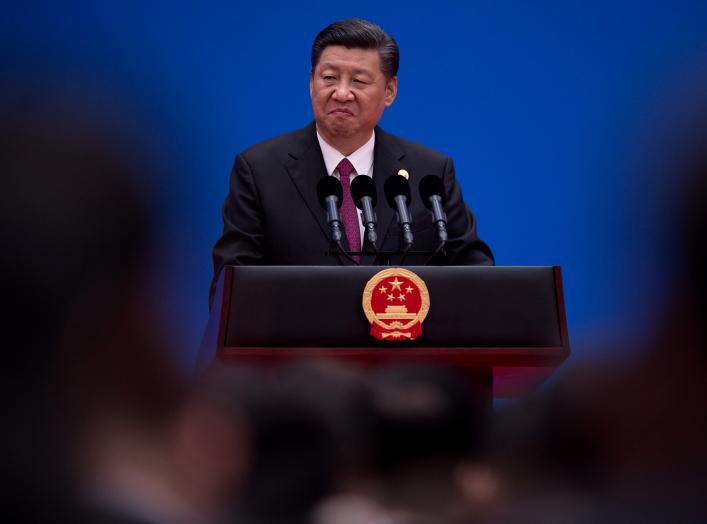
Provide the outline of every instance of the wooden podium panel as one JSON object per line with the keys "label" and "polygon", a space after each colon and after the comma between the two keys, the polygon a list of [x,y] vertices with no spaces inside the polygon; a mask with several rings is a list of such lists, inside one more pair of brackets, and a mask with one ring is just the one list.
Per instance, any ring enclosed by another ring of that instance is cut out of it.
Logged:
{"label": "wooden podium panel", "polygon": [[362,294],[367,281],[384,267],[250,266],[227,266],[220,276],[201,352],[202,363],[215,357],[227,364],[246,366],[275,366],[301,358],[333,358],[357,363],[363,367],[395,362],[439,364],[470,371],[481,368],[492,369],[494,396],[502,398],[526,394],[545,380],[570,354],[563,297],[560,267],[406,267],[425,281],[430,295],[430,309],[418,340],[401,342],[380,342],[369,335],[370,326],[362,309]]}

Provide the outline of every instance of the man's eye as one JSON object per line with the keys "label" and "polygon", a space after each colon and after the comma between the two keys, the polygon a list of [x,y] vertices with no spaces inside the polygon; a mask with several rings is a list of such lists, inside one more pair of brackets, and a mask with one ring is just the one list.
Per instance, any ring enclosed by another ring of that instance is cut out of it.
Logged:
{"label": "man's eye", "polygon": [[331,75],[326,75],[322,78],[325,80],[335,80],[335,77]]}
{"label": "man's eye", "polygon": [[358,84],[362,84],[364,85],[368,83],[363,80],[359,79],[354,79],[353,82]]}

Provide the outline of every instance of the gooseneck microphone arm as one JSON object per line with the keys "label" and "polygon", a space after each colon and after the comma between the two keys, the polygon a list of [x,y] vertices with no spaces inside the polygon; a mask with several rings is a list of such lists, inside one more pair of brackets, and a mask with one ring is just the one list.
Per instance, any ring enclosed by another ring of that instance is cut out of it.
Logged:
{"label": "gooseneck microphone arm", "polygon": [[366,238],[372,246],[374,251],[377,251],[377,233],[376,228],[377,220],[374,209],[377,203],[377,192],[375,184],[370,176],[362,175],[357,175],[351,183],[351,189],[352,197],[357,208],[361,210],[363,224]]}
{"label": "gooseneck microphone arm", "polygon": [[327,214],[327,222],[330,228],[330,237],[333,242],[338,243],[342,241],[342,231],[341,227],[342,225],[338,208],[339,204],[339,200],[335,195],[331,195],[325,198],[325,207]]}
{"label": "gooseneck microphone arm", "polygon": [[437,236],[442,245],[448,241],[447,218],[443,207],[445,202],[444,197],[445,193],[442,181],[438,176],[432,175],[427,175],[420,181],[419,188],[421,199],[426,208],[429,209],[432,215],[432,221],[437,231]]}
{"label": "gooseneck microphone arm", "polygon": [[330,232],[330,239],[338,248],[341,254],[354,264],[360,265],[344,248],[342,242],[343,235],[342,230],[342,223],[339,208],[343,201],[343,192],[341,184],[339,180],[332,176],[324,176],[317,184],[317,193],[320,204],[325,210],[327,214],[327,221]]}
{"label": "gooseneck microphone arm", "polygon": [[330,232],[330,240],[334,243],[340,244],[343,236],[342,231],[342,224],[339,209],[342,203],[343,193],[341,183],[335,177],[327,176],[319,180],[317,184],[317,194],[320,204],[326,212],[327,216],[327,222]]}
{"label": "gooseneck microphone arm", "polygon": [[365,230],[366,239],[371,243],[374,249],[376,249],[377,238],[376,223],[376,219],[371,199],[365,196],[362,200],[362,207],[363,223]]}
{"label": "gooseneck microphone arm", "polygon": [[436,195],[432,195],[429,199],[432,205],[433,222],[436,227],[439,240],[444,243],[448,240],[447,223],[447,218],[442,206],[442,200],[440,196]]}
{"label": "gooseneck microphone arm", "polygon": [[394,197],[396,205],[399,223],[401,228],[404,246],[406,250],[412,246],[413,242],[413,236],[411,224],[411,219],[407,203],[407,197],[404,195],[398,195]]}
{"label": "gooseneck microphone arm", "polygon": [[410,200],[410,191],[409,184],[406,178],[397,174],[391,176],[385,181],[384,186],[385,195],[389,205],[397,212],[398,221],[401,231],[403,246],[403,251],[408,251],[411,247],[413,243],[412,222],[408,207]]}

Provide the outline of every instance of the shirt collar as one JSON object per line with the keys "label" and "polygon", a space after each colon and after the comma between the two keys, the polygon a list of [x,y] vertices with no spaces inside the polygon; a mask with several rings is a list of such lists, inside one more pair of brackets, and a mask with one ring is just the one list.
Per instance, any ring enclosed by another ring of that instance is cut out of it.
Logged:
{"label": "shirt collar", "polygon": [[[370,139],[358,149],[346,157],[353,165],[357,175],[363,174],[364,175],[372,176],[372,170],[374,154],[375,138],[375,130],[373,130]],[[321,135],[317,132],[317,137],[324,160],[328,175],[332,175],[340,162],[345,156],[325,141]]]}

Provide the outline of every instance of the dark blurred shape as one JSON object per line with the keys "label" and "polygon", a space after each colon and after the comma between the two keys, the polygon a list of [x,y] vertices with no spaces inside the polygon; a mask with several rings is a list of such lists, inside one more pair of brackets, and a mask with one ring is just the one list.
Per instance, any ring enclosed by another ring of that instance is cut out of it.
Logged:
{"label": "dark blurred shape", "polygon": [[681,264],[684,268],[685,273],[684,284],[686,297],[695,313],[695,329],[701,330],[704,343],[707,329],[707,139],[700,146],[701,152],[695,155],[687,167],[688,181],[682,205],[684,213],[680,218],[679,238],[681,243],[682,250]]}
{"label": "dark blurred shape", "polygon": [[508,490],[497,506],[503,509],[497,522],[573,521],[586,522],[706,522],[707,506],[703,491],[707,483],[707,358],[707,137],[705,133],[691,138],[662,176],[679,196],[671,203],[670,248],[671,271],[667,292],[656,286],[654,297],[659,298],[656,315],[627,346],[616,347],[616,354],[629,356],[584,365],[566,373],[545,396],[505,409],[499,414],[493,440],[496,451],[491,459],[503,473]]}
{"label": "dark blurred shape", "polygon": [[169,339],[147,293],[146,262],[154,232],[147,197],[139,182],[154,169],[140,147],[112,128],[114,122],[101,119],[100,112],[61,100],[40,98],[27,91],[20,91],[0,101],[0,167],[3,173],[0,195],[0,244],[3,250],[0,265],[0,300],[4,322],[0,335],[3,349],[2,398],[11,404],[5,412],[2,448],[3,468],[10,483],[3,491],[14,519],[30,521],[80,521],[78,505],[83,477],[99,452],[101,438],[117,429],[128,433],[133,429],[158,432],[169,425],[183,398],[185,384],[170,352]]}
{"label": "dark blurred shape", "polygon": [[379,472],[394,474],[418,463],[438,460],[446,462],[456,460],[479,453],[482,444],[481,440],[484,430],[486,399],[473,390],[469,380],[464,376],[446,368],[423,366],[401,366],[383,367],[373,378],[373,413],[372,458],[374,466]]}
{"label": "dark blurred shape", "polygon": [[[0,241],[2,245],[2,307],[8,326],[2,333],[4,344],[33,344],[38,351],[52,349],[44,344],[56,340],[73,305],[83,293],[102,286],[115,291],[133,277],[149,242],[151,228],[144,196],[136,182],[148,166],[137,166],[132,154],[118,146],[119,140],[104,131],[111,123],[88,119],[78,107],[64,108],[60,102],[33,103],[31,96],[17,95],[0,108],[2,153],[0,159],[3,176]],[[26,351],[7,352],[7,369],[25,370],[48,362],[44,355]]]}
{"label": "dark blurred shape", "polygon": [[405,515],[410,522],[447,522],[466,514],[466,504],[463,499],[457,476],[460,467],[480,458],[484,444],[483,439],[490,410],[490,377],[485,369],[462,374],[455,370],[439,367],[408,365],[396,365],[379,369],[372,377],[372,409],[370,465],[372,477],[364,488],[389,514]]}
{"label": "dark blurred shape", "polygon": [[[269,524],[284,523],[293,524],[307,522],[311,511],[320,500],[331,493],[335,486],[339,453],[337,438],[341,436],[339,424],[350,424],[357,420],[348,408],[357,402],[349,396],[346,374],[321,368],[304,366],[279,371],[274,374],[242,372],[237,381],[233,381],[232,396],[241,400],[252,427],[253,451],[252,467],[244,482],[235,517],[236,522]],[[335,376],[345,379],[340,384],[331,379]],[[331,410],[339,410],[338,417]]]}

